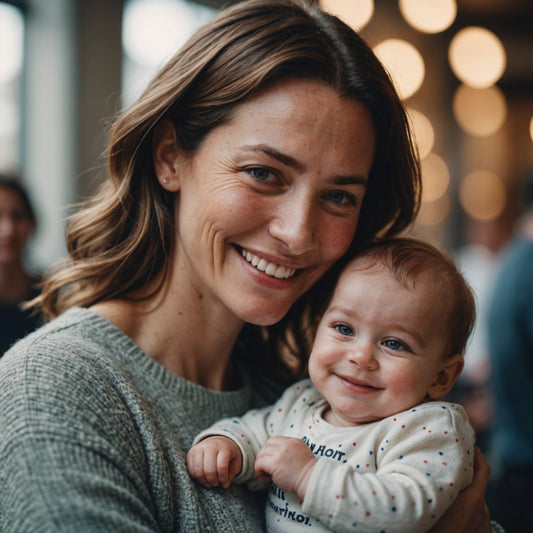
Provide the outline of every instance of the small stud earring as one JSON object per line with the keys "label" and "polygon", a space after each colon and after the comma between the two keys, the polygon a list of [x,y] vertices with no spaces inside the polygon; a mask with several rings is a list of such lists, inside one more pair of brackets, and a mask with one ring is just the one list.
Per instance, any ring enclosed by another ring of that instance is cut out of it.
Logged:
{"label": "small stud earring", "polygon": [[167,178],[163,178],[163,180],[162,180],[164,184],[168,184],[169,183],[169,179]]}

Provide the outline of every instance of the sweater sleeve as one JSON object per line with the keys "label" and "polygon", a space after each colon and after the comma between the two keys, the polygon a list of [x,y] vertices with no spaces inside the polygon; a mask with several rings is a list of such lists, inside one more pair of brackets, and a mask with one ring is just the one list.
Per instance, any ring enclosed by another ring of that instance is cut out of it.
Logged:
{"label": "sweater sleeve", "polygon": [[147,465],[143,456],[141,438],[120,391],[107,379],[102,371],[94,369],[94,361],[83,357],[83,350],[72,346],[67,350],[64,343],[54,347],[48,339],[35,345],[25,339],[2,359],[0,369],[0,530],[5,533],[32,532],[112,531],[117,532],[148,532],[159,531],[146,482]]}
{"label": "sweater sleeve", "polygon": [[459,491],[471,481],[473,472],[473,456],[474,434],[461,407],[439,403],[431,406],[427,404],[414,410],[390,418],[389,431],[381,434],[372,447],[368,446],[368,457],[374,456],[377,463],[377,471],[373,473],[361,473],[365,465],[355,464],[351,461],[341,464],[324,459],[319,459],[311,475],[302,508],[305,513],[317,518],[329,528],[339,533],[351,531],[358,527],[363,530],[424,532],[431,528],[455,499]]}

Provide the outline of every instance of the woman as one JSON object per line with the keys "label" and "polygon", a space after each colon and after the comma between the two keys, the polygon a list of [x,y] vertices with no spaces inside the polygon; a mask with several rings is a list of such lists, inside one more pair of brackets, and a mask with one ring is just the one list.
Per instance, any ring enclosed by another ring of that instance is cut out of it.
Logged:
{"label": "woman", "polygon": [[[310,317],[321,294],[318,282],[331,267],[354,253],[355,245],[381,234],[395,234],[410,225],[418,207],[420,178],[403,110],[389,79],[371,51],[349,27],[314,8],[287,0],[251,1],[229,8],[202,29],[161,70],[138,101],[115,122],[108,145],[109,179],[96,199],[71,221],[68,243],[70,261],[48,278],[41,301],[44,311],[55,320],[17,345],[3,360],[0,375],[0,425],[9,430],[1,437],[0,522],[7,531],[74,531],[261,531],[263,527],[263,496],[238,486],[225,491],[203,489],[188,477],[184,458],[196,432],[222,416],[242,414],[250,407],[274,399],[281,387],[304,374]],[[486,531],[489,514],[479,512],[487,469],[482,465],[478,481],[455,510],[448,530]]]}
{"label": "woman", "polygon": [[15,179],[0,175],[0,358],[13,343],[38,327],[41,323],[40,317],[29,310],[24,310],[20,307],[20,303],[38,296],[36,285],[39,281],[38,277],[27,271],[23,261],[23,256],[26,246],[36,227],[36,217],[28,196],[22,185]]}

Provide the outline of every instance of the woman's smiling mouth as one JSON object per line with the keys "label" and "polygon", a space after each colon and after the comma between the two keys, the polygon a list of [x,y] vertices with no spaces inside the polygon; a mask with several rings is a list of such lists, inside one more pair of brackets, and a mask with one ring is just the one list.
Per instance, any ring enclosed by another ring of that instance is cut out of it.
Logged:
{"label": "woman's smiling mouth", "polygon": [[270,262],[242,248],[240,250],[243,257],[246,261],[259,270],[270,276],[280,279],[287,279],[292,277],[296,273],[297,269],[283,266]]}

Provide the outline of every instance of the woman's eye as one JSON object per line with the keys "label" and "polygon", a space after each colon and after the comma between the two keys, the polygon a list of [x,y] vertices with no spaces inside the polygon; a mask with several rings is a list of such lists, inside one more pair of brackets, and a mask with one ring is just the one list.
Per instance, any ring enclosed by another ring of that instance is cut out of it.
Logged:
{"label": "woman's eye", "polygon": [[327,199],[336,205],[355,205],[355,199],[353,195],[344,192],[338,191],[332,191],[326,195]]}
{"label": "woman's eye", "polygon": [[401,350],[410,351],[409,347],[405,344],[395,339],[388,339],[383,342],[383,345],[388,348],[394,351],[399,351]]}
{"label": "woman's eye", "polygon": [[338,324],[335,326],[335,330],[339,333],[344,336],[353,336],[353,331],[351,327],[345,324]]}
{"label": "woman's eye", "polygon": [[269,180],[272,176],[273,175],[272,171],[266,168],[260,167],[255,167],[247,170],[255,179],[261,182],[265,182]]}

